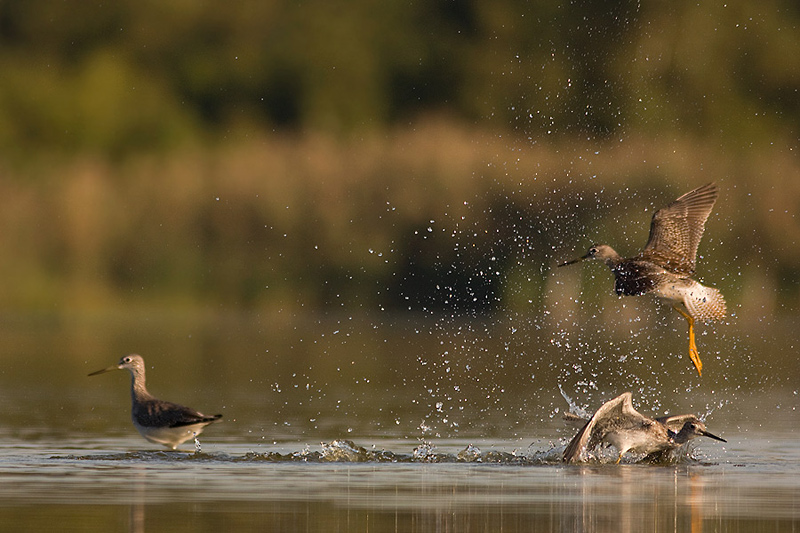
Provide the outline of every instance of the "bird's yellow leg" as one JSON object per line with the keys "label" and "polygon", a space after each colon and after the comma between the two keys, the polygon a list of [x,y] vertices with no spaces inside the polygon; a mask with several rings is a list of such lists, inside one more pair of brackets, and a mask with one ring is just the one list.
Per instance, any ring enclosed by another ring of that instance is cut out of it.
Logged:
{"label": "bird's yellow leg", "polygon": [[689,327],[689,355],[700,376],[702,376],[702,362],[700,359],[699,353],[697,349],[695,339],[694,324],[695,320],[691,316],[676,305],[672,307],[685,318]]}
{"label": "bird's yellow leg", "polygon": [[618,458],[615,464],[619,464],[620,463],[624,453],[625,452],[621,453],[620,453]]}

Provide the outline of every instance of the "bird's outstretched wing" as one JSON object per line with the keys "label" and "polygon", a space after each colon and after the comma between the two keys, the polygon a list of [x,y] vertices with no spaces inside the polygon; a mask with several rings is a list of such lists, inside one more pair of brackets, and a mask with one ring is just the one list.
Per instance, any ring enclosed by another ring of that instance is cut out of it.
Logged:
{"label": "bird's outstretched wing", "polygon": [[643,424],[647,419],[632,407],[632,396],[630,392],[626,392],[602,405],[568,444],[563,455],[564,462],[571,463],[581,461],[585,450],[592,449],[602,442],[609,429],[619,427],[620,421],[624,421],[625,424]]}
{"label": "bird's outstretched wing", "polygon": [[655,213],[651,222],[649,239],[643,250],[637,257],[657,264],[669,271],[692,277],[695,271],[695,263],[698,246],[704,231],[705,224],[718,196],[718,188],[715,183],[710,183],[683,195],[673,202]]}
{"label": "bird's outstretched wing", "polygon": [[693,421],[699,421],[698,417],[693,414],[684,414],[680,415],[675,415],[659,417],[654,420],[661,423],[671,431],[675,433],[679,432],[686,422]]}

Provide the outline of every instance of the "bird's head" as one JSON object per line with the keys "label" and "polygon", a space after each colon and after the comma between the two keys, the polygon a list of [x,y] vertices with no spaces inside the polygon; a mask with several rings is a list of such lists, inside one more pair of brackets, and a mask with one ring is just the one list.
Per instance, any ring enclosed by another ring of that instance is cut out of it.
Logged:
{"label": "bird's head", "polygon": [[128,370],[134,373],[143,371],[145,367],[143,359],[140,355],[134,354],[130,354],[121,358],[118,364],[90,373],[89,376],[92,376],[101,374],[115,370]]}
{"label": "bird's head", "polygon": [[700,436],[704,436],[723,442],[727,442],[726,440],[707,431],[705,424],[698,419],[693,419],[685,422],[679,434],[682,434],[686,436],[688,440]]}
{"label": "bird's head", "polygon": [[620,257],[619,254],[608,245],[601,244],[591,246],[585,255],[558,265],[560,267],[580,262],[585,260],[589,260],[593,259],[608,263],[611,261],[615,261]]}

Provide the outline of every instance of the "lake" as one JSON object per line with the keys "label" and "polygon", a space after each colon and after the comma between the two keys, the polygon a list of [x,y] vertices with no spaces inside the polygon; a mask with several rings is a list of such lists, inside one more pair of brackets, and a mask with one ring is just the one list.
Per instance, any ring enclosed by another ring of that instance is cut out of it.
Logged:
{"label": "lake", "polygon": [[[701,328],[697,342],[706,367],[699,378],[686,355],[685,321],[658,310],[653,322],[632,321],[621,328],[598,319],[575,328],[520,314],[483,318],[390,315],[354,316],[270,316],[212,313],[203,316],[139,311],[78,317],[4,317],[0,322],[4,362],[0,378],[0,529],[11,531],[218,531],[222,530],[347,531],[790,531],[800,527],[800,467],[797,332],[792,317],[747,330],[734,322]],[[692,412],[705,417],[708,430],[727,439],[727,444],[699,437],[677,461],[670,465],[610,464],[562,465],[557,459],[577,428],[561,418],[569,408],[592,411],[624,390],[633,390],[634,406],[645,414]],[[176,453],[142,440],[130,422],[129,377],[126,371],[86,377],[132,351],[145,356],[149,390],[157,396],[225,417],[200,435],[200,454],[189,441]]]}

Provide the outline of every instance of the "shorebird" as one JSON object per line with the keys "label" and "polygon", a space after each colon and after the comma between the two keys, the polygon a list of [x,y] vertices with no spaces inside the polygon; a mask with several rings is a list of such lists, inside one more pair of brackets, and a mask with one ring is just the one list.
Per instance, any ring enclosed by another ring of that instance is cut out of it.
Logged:
{"label": "shorebird", "polygon": [[174,450],[183,442],[200,434],[206,426],[220,419],[222,414],[207,416],[195,410],[178,404],[157,399],[149,394],[145,386],[145,366],[143,358],[135,353],[121,358],[118,364],[90,373],[89,377],[115,370],[128,370],[132,376],[131,385],[132,407],[131,415],[134,426],[144,438],[151,442],[163,445]]}
{"label": "shorebird", "polygon": [[596,245],[591,247],[586,255],[558,265],[559,267],[590,259],[602,261],[611,269],[615,277],[615,291],[617,295],[635,296],[651,293],[665,300],[686,319],[689,329],[689,355],[699,375],[702,375],[702,363],[696,346],[694,327],[695,320],[719,320],[726,315],[725,299],[717,289],[704,286],[693,279],[698,246],[704,231],[704,226],[718,196],[718,188],[713,182],[685,194],[653,215],[648,242],[639,254],[631,258],[624,258],[607,245]]}
{"label": "shorebird", "polygon": [[666,454],[700,435],[724,442],[728,442],[708,432],[703,422],[697,417],[691,414],[654,418],[647,417],[636,411],[632,405],[632,396],[630,392],[626,392],[602,405],[570,442],[563,453],[563,461],[569,463],[586,461],[586,454],[601,444],[613,445],[619,455],[616,463],[620,462],[624,454],[629,451],[646,455],[645,461],[654,462],[664,459]]}

